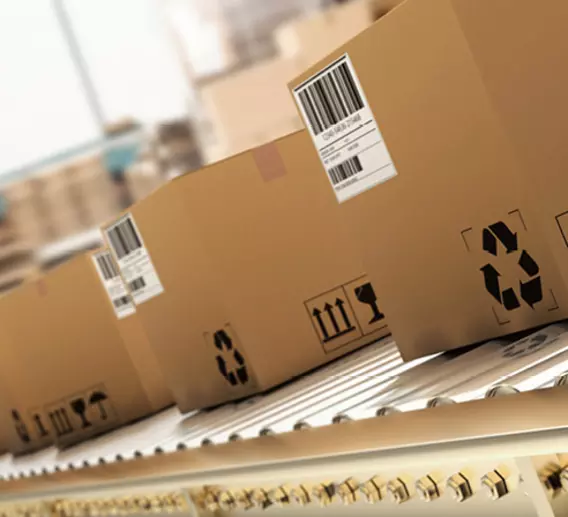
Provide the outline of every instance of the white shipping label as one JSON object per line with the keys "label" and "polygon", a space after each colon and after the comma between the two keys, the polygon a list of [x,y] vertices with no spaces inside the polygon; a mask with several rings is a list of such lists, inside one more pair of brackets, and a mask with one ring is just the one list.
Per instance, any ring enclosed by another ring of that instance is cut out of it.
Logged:
{"label": "white shipping label", "polygon": [[106,238],[120,269],[120,270],[134,301],[138,305],[147,301],[163,293],[164,289],[137,227],[131,214],[127,214],[105,230]]}
{"label": "white shipping label", "polygon": [[122,278],[119,273],[117,266],[109,251],[103,251],[92,255],[92,259],[98,272],[102,282],[108,294],[117,317],[121,319],[135,313],[135,307]]}
{"label": "white shipping label", "polygon": [[345,54],[336,61],[295,88],[294,93],[295,98],[322,162],[340,203],[396,176],[397,172],[349,56]]}

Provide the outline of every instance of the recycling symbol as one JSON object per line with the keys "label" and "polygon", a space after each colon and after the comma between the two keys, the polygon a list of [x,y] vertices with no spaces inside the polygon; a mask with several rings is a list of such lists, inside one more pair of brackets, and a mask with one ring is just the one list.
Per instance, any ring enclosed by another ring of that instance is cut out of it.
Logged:
{"label": "recycling symbol", "polygon": [[247,383],[249,379],[248,373],[244,358],[240,352],[233,346],[233,341],[225,330],[220,330],[214,333],[214,344],[220,353],[216,357],[218,368],[221,374],[232,386],[243,385]]}
{"label": "recycling symbol", "polygon": [[526,250],[519,250],[517,234],[512,232],[504,222],[497,222],[482,230],[483,250],[497,258],[498,254],[499,242],[507,254],[519,253],[518,265],[525,275],[530,279],[526,281],[520,281],[518,294],[513,287],[502,289],[500,283],[500,272],[490,263],[481,268],[484,276],[486,291],[508,311],[519,308],[521,304],[519,298],[532,308],[543,299],[542,285],[539,266]]}

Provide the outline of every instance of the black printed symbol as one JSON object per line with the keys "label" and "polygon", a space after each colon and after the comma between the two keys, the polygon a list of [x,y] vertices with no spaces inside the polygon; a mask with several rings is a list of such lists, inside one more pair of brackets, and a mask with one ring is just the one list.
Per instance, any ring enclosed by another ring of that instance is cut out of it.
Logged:
{"label": "black printed symbol", "polygon": [[375,323],[385,318],[384,314],[380,312],[377,302],[377,297],[371,283],[369,282],[355,288],[354,291],[357,298],[359,302],[369,305],[372,311],[372,317],[368,324]]}
{"label": "black printed symbol", "polygon": [[[535,304],[543,300],[543,296],[541,278],[539,274],[540,270],[538,265],[526,250],[521,250],[518,262],[520,269],[531,278],[527,282],[520,281],[520,298],[533,309]],[[498,256],[498,242],[500,242],[507,254],[518,253],[519,251],[517,234],[512,232],[504,222],[497,222],[482,231],[483,250],[496,257]],[[490,263],[481,268],[484,276],[486,290],[489,294],[509,311],[519,308],[521,304],[514,288],[501,289],[500,282],[500,272]]]}
{"label": "black printed symbol", "polygon": [[40,438],[44,438],[45,437],[49,434],[43,423],[39,414],[34,414],[33,417],[34,422]]}
{"label": "black printed symbol", "polygon": [[108,413],[104,403],[108,400],[108,396],[104,392],[100,391],[93,392],[89,398],[89,403],[92,407],[94,405],[98,407],[100,419],[105,421],[108,417]]}
{"label": "black printed symbol", "polygon": [[26,426],[22,420],[20,415],[17,410],[11,410],[11,414],[15,427],[17,433],[21,441],[26,444],[31,441],[30,435]]}
{"label": "black printed symbol", "polygon": [[86,415],[87,407],[85,400],[81,397],[75,399],[70,402],[70,406],[74,413],[80,417],[81,421],[81,428],[84,429],[90,427],[92,424],[88,419]]}
{"label": "black printed symbol", "polygon": [[[247,383],[249,379],[248,373],[244,358],[240,352],[234,346],[233,341],[225,330],[220,330],[214,333],[214,342],[215,346],[221,353],[216,356],[217,365],[221,374],[232,386],[243,385]],[[233,363],[233,368],[228,367],[227,360]]]}
{"label": "black printed symbol", "polygon": [[315,319],[323,337],[323,343],[328,342],[356,330],[352,324],[345,309],[345,301],[338,297],[336,298],[335,305],[331,305],[328,301],[323,307],[323,311],[316,307],[313,309],[312,314]]}
{"label": "black printed symbol", "polygon": [[49,417],[54,430],[59,437],[73,432],[73,427],[71,424],[67,411],[63,406],[57,409],[49,412]]}

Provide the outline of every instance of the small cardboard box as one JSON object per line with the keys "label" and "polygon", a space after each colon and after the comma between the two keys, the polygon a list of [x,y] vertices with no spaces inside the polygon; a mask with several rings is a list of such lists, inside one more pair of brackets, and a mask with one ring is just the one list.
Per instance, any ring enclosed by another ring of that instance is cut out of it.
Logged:
{"label": "small cardboard box", "polygon": [[[406,360],[546,324],[568,317],[568,297],[553,247],[542,231],[534,196],[522,181],[527,154],[518,151],[532,133],[531,120],[523,111],[539,112],[539,105],[529,106],[526,86],[515,88],[513,77],[529,77],[534,71],[523,60],[539,63],[541,47],[551,45],[543,21],[536,36],[530,20],[535,5],[527,0],[500,2],[497,8],[481,9],[468,0],[408,0],[292,82],[291,88],[336,195],[374,283],[400,350]],[[550,80],[538,91],[542,97],[558,86]],[[559,20],[555,22],[554,41],[563,39]],[[534,143],[546,139],[551,131],[543,132]],[[535,175],[538,151],[532,150]],[[513,137],[513,125],[525,138]],[[522,31],[525,45],[516,48]],[[533,85],[541,81],[538,72],[531,80]],[[493,36],[486,41],[486,26]],[[556,100],[564,99],[559,88]]]}
{"label": "small cardboard box", "polygon": [[326,188],[325,177],[306,131],[302,131],[172,181],[135,206],[119,220],[107,226],[105,235],[138,306],[137,310],[152,343],[160,343],[156,353],[180,408],[184,411],[217,404],[264,391],[389,333],[375,292],[355,252],[332,192]]}
{"label": "small cardboard box", "polygon": [[146,336],[136,318],[135,309],[107,251],[78,256],[39,279],[25,284],[0,299],[0,322],[9,339],[3,345],[2,378],[12,394],[14,407],[10,408],[10,417],[19,435],[10,445],[10,451],[17,453],[33,450],[53,442],[66,446],[150,414],[172,403],[171,395],[156,365]]}

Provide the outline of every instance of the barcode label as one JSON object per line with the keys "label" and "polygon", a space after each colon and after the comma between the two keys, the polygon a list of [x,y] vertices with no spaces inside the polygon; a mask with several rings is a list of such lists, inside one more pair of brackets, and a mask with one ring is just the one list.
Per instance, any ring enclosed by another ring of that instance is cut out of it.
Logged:
{"label": "barcode label", "polygon": [[337,124],[363,108],[364,104],[354,80],[350,69],[346,62],[342,62],[310,84],[298,93],[298,97],[307,117],[313,133],[317,135]]}
{"label": "barcode label", "polygon": [[123,296],[115,299],[114,298],[113,303],[116,308],[121,308],[129,304],[131,304],[131,299],[127,296]]}
{"label": "barcode label", "polygon": [[141,240],[131,218],[127,217],[108,231],[108,237],[115,252],[118,259],[121,259],[142,247]]}
{"label": "barcode label", "polygon": [[134,293],[134,292],[139,291],[139,290],[144,288],[146,285],[145,281],[143,277],[140,277],[129,283],[129,287],[130,291]]}
{"label": "barcode label", "polygon": [[111,256],[109,252],[101,254],[96,257],[97,262],[105,280],[111,280],[120,275]]}
{"label": "barcode label", "polygon": [[116,315],[120,319],[127,317],[135,312],[135,307],[124,282],[120,274],[117,266],[110,252],[106,250],[92,254],[93,262],[109,298]]}
{"label": "barcode label", "polygon": [[127,214],[103,231],[108,245],[116,260],[121,275],[127,285],[135,304],[140,304],[164,292],[163,286],[151,259],[143,238],[139,229],[131,214]]}
{"label": "barcode label", "polygon": [[355,156],[336,166],[330,168],[329,173],[332,183],[335,185],[355,175],[363,170],[359,157]]}
{"label": "barcode label", "polygon": [[349,56],[346,54],[295,88],[294,95],[299,109],[340,203],[394,177],[397,173],[374,116]]}

